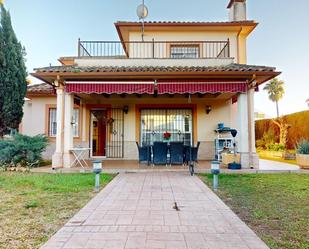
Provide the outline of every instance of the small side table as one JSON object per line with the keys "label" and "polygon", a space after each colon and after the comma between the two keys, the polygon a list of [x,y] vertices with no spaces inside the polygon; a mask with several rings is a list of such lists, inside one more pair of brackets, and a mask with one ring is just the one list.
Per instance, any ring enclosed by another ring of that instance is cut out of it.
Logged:
{"label": "small side table", "polygon": [[75,159],[74,160],[71,164],[71,165],[69,166],[74,167],[78,165],[79,165],[84,169],[88,166],[85,160],[85,159],[87,156],[87,152],[90,151],[90,148],[73,148],[69,151],[71,151]]}

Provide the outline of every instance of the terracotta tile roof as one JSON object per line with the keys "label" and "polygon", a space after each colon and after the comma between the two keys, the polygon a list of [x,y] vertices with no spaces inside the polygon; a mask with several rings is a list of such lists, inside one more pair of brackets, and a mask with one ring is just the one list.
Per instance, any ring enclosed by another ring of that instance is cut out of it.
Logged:
{"label": "terracotta tile roof", "polygon": [[39,68],[34,69],[36,73],[62,73],[69,72],[73,73],[90,72],[129,72],[127,73],[134,72],[194,72],[275,72],[275,67],[260,66],[254,65],[234,64],[230,64],[225,66],[198,66],[200,67],[194,66],[190,67],[176,66],[167,66],[169,67],[161,66],[127,66],[129,67],[121,66],[122,67],[116,66],[93,66],[89,67],[71,66],[55,66]]}
{"label": "terracotta tile roof", "polygon": [[49,84],[45,83],[41,83],[39,84],[29,85],[27,88],[27,92],[30,94],[51,94],[55,93],[54,90],[54,88]]}
{"label": "terracotta tile roof", "polygon": [[[242,21],[196,21],[147,21],[143,23],[146,25],[207,25],[246,25],[255,24],[257,23],[253,20],[246,20]],[[114,24],[117,25],[140,25],[141,23],[142,22],[126,21],[118,21]]]}
{"label": "terracotta tile roof", "polygon": [[[145,26],[150,26],[148,27],[155,26],[241,26],[239,25],[246,26],[256,26],[258,23],[253,20],[246,20],[242,21],[224,21],[220,22],[216,21],[210,22],[188,21],[152,21],[144,22]],[[115,26],[117,27],[126,26],[140,26],[142,22],[117,21],[119,22],[115,22]]]}

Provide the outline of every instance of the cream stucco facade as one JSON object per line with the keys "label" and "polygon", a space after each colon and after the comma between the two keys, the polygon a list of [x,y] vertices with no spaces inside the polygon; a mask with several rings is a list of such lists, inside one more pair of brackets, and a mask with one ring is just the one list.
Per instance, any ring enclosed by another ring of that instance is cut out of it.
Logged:
{"label": "cream stucco facade", "polygon": [[[107,104],[114,108],[121,108],[127,104],[129,108],[129,113],[124,115],[124,155],[123,159],[133,160],[137,160],[137,150],[135,142],[139,141],[138,126],[137,122],[139,113],[135,110],[137,105],[152,105],[156,106],[159,103],[164,103],[168,109],[169,106],[184,108],[193,108],[193,131],[194,143],[201,142],[199,158],[202,160],[210,160],[214,159],[215,150],[214,145],[214,140],[216,137],[214,131],[217,127],[218,123],[223,123],[228,127],[236,127],[237,123],[237,109],[234,107],[238,104],[232,104],[231,99],[214,99],[199,98],[196,96],[192,96],[189,104],[187,98],[179,96],[174,98],[164,97],[153,98],[152,96],[142,98],[130,97],[123,98],[115,96],[107,99],[98,96],[94,96],[90,99],[86,98],[79,108],[80,112],[79,122],[80,128],[80,136],[73,139],[75,147],[81,146],[90,147],[90,112],[91,108],[86,105],[94,105],[98,106]],[[48,108],[56,106],[57,100],[56,96],[52,97],[39,97],[33,97],[27,101],[24,107],[24,117],[22,123],[22,132],[27,135],[48,134]],[[56,147],[56,137],[50,137],[50,144],[43,156],[47,159],[51,159]],[[212,110],[206,115],[205,106],[211,106]]]}
{"label": "cream stucco facade", "polygon": [[[142,143],[143,132],[141,128],[144,124],[141,118],[141,110],[147,109],[170,110],[192,110],[192,116],[190,132],[190,142],[192,146],[200,141],[199,160],[213,160],[215,156],[215,139],[217,135],[214,131],[218,127],[218,123],[224,123],[225,127],[235,128],[238,132],[236,139],[243,167],[258,167],[258,158],[255,151],[254,130],[254,94],[259,85],[279,74],[273,68],[247,65],[247,38],[257,25],[256,21],[246,21],[246,0],[231,0],[228,7],[230,11],[230,22],[145,22],[143,34],[140,22],[116,22],[115,26],[119,35],[119,42],[95,42],[79,41],[78,57],[60,57],[61,66],[36,69],[32,75],[46,82],[53,90],[46,93],[39,88],[34,91],[29,88],[29,98],[24,107],[25,114],[22,124],[22,132],[29,135],[44,134],[49,135],[50,126],[49,107],[57,107],[56,121],[57,131],[50,139],[51,143],[44,156],[53,160],[53,167],[70,167],[72,160],[71,149],[79,146],[92,148],[89,154],[90,158],[100,155],[109,158],[120,158],[124,160],[135,160],[139,157],[136,142]],[[78,136],[73,137],[73,117],[74,109],[79,109],[78,126]],[[108,152],[107,148],[118,147],[124,152],[116,155]],[[160,92],[160,87],[167,87],[169,82],[173,82],[167,91]],[[148,85],[142,85],[146,81]]]}

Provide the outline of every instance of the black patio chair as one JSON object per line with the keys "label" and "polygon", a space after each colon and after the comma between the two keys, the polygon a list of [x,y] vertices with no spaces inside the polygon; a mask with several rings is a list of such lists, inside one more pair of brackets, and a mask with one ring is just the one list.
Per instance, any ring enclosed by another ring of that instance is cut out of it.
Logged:
{"label": "black patio chair", "polygon": [[[188,146],[186,149],[185,158],[186,164],[189,164],[190,160],[193,162],[199,163],[198,162],[198,152],[200,144],[199,140],[196,147],[192,147]],[[191,160],[190,157],[190,148],[191,150]]]}
{"label": "black patio chair", "polygon": [[151,147],[149,146],[140,146],[138,142],[136,142],[137,147],[138,149],[138,153],[139,163],[144,162],[146,162],[149,166],[149,164],[151,160]]}
{"label": "black patio chair", "polygon": [[154,142],[153,145],[152,149],[153,155],[153,164],[156,165],[167,165],[168,163],[167,159],[168,147],[167,143],[163,142]]}
{"label": "black patio chair", "polygon": [[170,164],[173,165],[183,165],[184,163],[184,143],[182,142],[171,142],[170,145]]}

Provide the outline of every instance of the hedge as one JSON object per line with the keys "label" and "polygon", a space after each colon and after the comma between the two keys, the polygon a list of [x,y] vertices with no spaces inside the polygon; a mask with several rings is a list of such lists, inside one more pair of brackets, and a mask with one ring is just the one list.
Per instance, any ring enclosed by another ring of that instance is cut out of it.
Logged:
{"label": "hedge", "polygon": [[[287,149],[295,149],[296,144],[301,140],[304,139],[309,139],[309,111],[304,111],[302,112],[295,113],[288,115],[284,116],[284,119],[291,127],[288,132],[288,136]],[[262,138],[264,133],[270,130],[273,131],[277,140],[274,142],[279,142],[279,130],[277,126],[270,120],[272,119],[265,119],[263,120],[257,120],[255,123],[255,128],[256,140],[258,140]]]}

